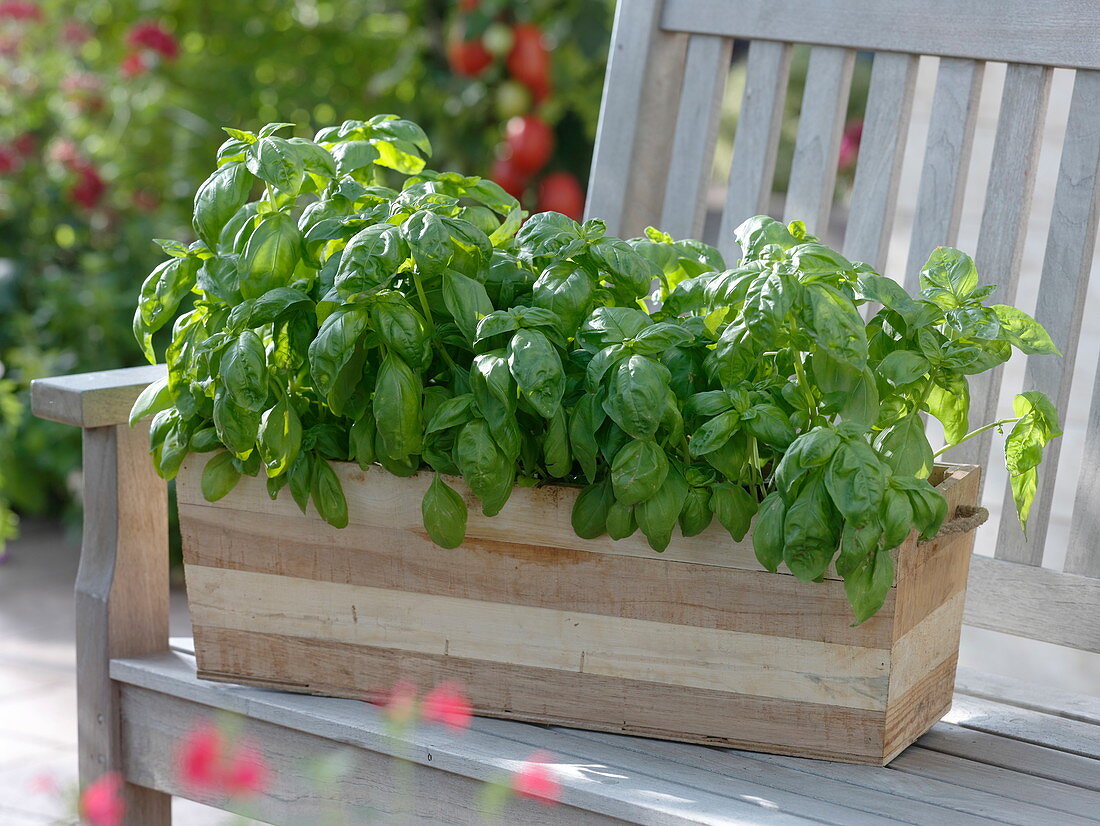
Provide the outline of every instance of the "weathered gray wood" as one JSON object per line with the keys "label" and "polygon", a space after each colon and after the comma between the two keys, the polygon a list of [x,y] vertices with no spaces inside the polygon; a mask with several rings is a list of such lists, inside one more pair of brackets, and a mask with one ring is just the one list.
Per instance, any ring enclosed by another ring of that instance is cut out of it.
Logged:
{"label": "weathered gray wood", "polygon": [[945,723],[938,723],[918,740],[918,747],[960,757],[987,765],[1002,767],[1026,775],[1032,775],[1094,791],[1100,791],[1100,765],[1098,761],[1021,741]]}
{"label": "weathered gray wood", "polygon": [[935,800],[922,801],[909,799],[903,800],[891,793],[854,785],[840,780],[808,774],[799,770],[754,759],[750,753],[724,749],[704,749],[668,742],[657,742],[600,733],[579,731],[571,733],[578,737],[616,743],[622,741],[623,746],[660,759],[663,763],[674,762],[708,770],[721,777],[748,778],[771,788],[762,795],[767,799],[786,808],[791,805],[786,796],[792,791],[804,798],[809,798],[822,814],[833,812],[838,805],[842,817],[847,809],[847,824],[871,823],[883,824],[901,822],[931,826],[937,826],[949,822],[957,826],[976,826],[993,822],[986,818],[972,815],[941,805]]}
{"label": "weathered gray wood", "polygon": [[918,61],[914,54],[878,53],[874,57],[866,112],[851,201],[852,205],[843,246],[844,254],[851,260],[865,262],[881,271],[884,267],[895,212],[897,191],[909,125]]}
{"label": "weathered gray wood", "polygon": [[721,103],[729,70],[732,40],[725,38],[696,34],[688,42],[684,75],[665,192],[660,228],[678,238],[702,236],[707,187],[710,179],[720,117]]}
{"label": "weathered gray wood", "polygon": [[[982,284],[996,284],[1000,287],[996,301],[1011,304],[1015,301],[1026,234],[1052,77],[1052,68],[1011,63],[1006,69],[1002,98],[992,153],[992,161],[974,259]],[[1003,371],[999,369],[970,377],[971,418],[976,424],[995,421]],[[990,455],[993,433],[987,432],[948,453],[950,460],[966,463],[984,463]]]}
{"label": "weathered gray wood", "polygon": [[944,717],[944,722],[1013,739],[1100,761],[1100,725],[1058,717],[1034,710],[1007,705],[979,698],[957,695],[954,699],[951,711]]}
{"label": "weathered gray wood", "polygon": [[[270,770],[268,786],[256,797],[235,801],[212,789],[197,788],[182,783],[174,760],[179,743],[194,727],[210,722],[214,710],[207,706],[129,685],[123,685],[120,701],[125,713],[122,739],[130,757],[125,770],[130,780],[172,794],[284,826],[339,823],[482,824],[494,821],[483,805],[483,782],[497,775],[503,779],[521,759],[514,744],[503,742],[504,751],[494,765],[486,765],[481,778],[435,769],[433,762],[401,763],[398,758],[365,749],[353,749],[326,738],[251,718],[243,719],[235,736],[253,743],[261,752]],[[551,807],[528,799],[516,798],[508,803],[500,822],[550,826],[564,822],[597,826],[610,826],[626,822],[566,805]],[[347,756],[347,772],[331,783],[319,784],[302,768],[309,760],[331,756],[342,749]],[[417,755],[436,757],[431,745],[416,745]]]}
{"label": "weathered gray wood", "polygon": [[[1084,454],[1077,486],[1071,524],[1070,539],[1064,566],[1065,573],[1100,578],[1100,378],[1095,380],[1089,413],[1084,446]],[[1097,364],[1097,375],[1100,376],[1100,360]]]}
{"label": "weathered gray wood", "polygon": [[[1085,299],[1096,239],[1098,221],[1097,198],[1100,193],[1100,72],[1086,71],[1076,75],[1062,154],[1035,315],[1036,319],[1047,328],[1063,356],[1037,355],[1028,357],[1024,388],[1046,392],[1058,411],[1067,411],[1080,336]],[[995,555],[999,558],[1039,566],[1043,557],[1062,440],[1056,438],[1046,450],[1025,539],[1012,507],[1003,508]],[[1081,567],[1078,554],[1100,553],[1100,544],[1088,549],[1079,546],[1071,560],[1071,569]],[[1090,485],[1090,472],[1086,465],[1083,483]]]}
{"label": "weathered gray wood", "polygon": [[[193,659],[178,653],[166,653],[152,657],[111,662],[111,675],[116,681],[185,701],[240,714],[261,721],[388,756],[402,756],[418,764],[483,781],[499,776],[502,770],[514,769],[541,744],[567,759],[571,756],[554,733],[538,727],[508,721],[475,719],[469,732],[455,734],[436,726],[412,728],[400,741],[390,736],[380,713],[374,707],[357,701],[311,697],[198,681]],[[736,823],[785,824],[797,826],[813,821],[752,802],[722,796],[663,778],[660,766],[645,773],[622,766],[620,758],[634,759],[628,752],[620,755],[603,754],[609,760],[562,759],[563,769],[557,773],[566,805],[635,823],[651,824]],[[154,705],[153,714],[165,713]]]}
{"label": "weathered gray wood", "polygon": [[785,221],[803,220],[812,233],[823,234],[828,226],[835,188],[839,150],[844,127],[855,57],[853,50],[824,46],[811,48],[798,129],[784,211]]}
{"label": "weathered gray wood", "polygon": [[[103,774],[123,768],[119,708],[109,672],[110,658],[134,657],[166,649],[168,634],[168,558],[166,485],[157,477],[147,454],[148,428],[123,425],[84,430],[84,535],[76,586],[76,621],[79,771],[81,784],[85,786]],[[170,822],[170,800],[166,795],[129,783],[124,790],[128,805],[127,823],[136,826],[167,826]]]}
{"label": "weathered gray wood", "polygon": [[1021,681],[991,673],[961,667],[957,670],[956,683],[956,692],[962,694],[1038,711],[1054,716],[1100,725],[1100,698],[1064,690],[1053,686]]}
{"label": "weathered gray wood", "polygon": [[974,554],[971,561],[964,620],[966,624],[1096,652],[1100,650],[1100,580]]}
{"label": "weathered gray wood", "polygon": [[164,377],[166,369],[162,364],[33,380],[31,385],[32,411],[36,417],[87,428],[103,427],[127,422],[133,402],[148,385]]}
{"label": "weathered gray wood", "polygon": [[1063,812],[1081,818],[1096,819],[1099,802],[1095,793],[1074,786],[1029,775],[1022,775],[1018,772],[917,747],[912,747],[903,752],[889,765],[892,770],[924,777],[993,794],[1008,800],[1019,801],[1029,806],[1036,804],[1054,811],[1046,815],[1046,820],[1061,822],[1054,812]]}
{"label": "weathered gray wood", "polygon": [[791,52],[791,44],[754,41],[749,46],[744,90],[735,137],[726,200],[720,225],[718,248],[729,263],[737,258],[733,232],[746,218],[769,211],[779,139],[778,133],[788,86]]}
{"label": "weathered gray wood", "polygon": [[912,293],[919,289],[918,272],[933,249],[939,245],[955,246],[961,215],[985,64],[966,59],[940,58],[925,153],[913,224],[904,286]]}
{"label": "weathered gray wood", "polygon": [[658,223],[674,133],[666,126],[654,129],[654,124],[673,124],[683,76],[687,36],[661,32],[657,28],[660,0],[631,0],[619,4],[616,14],[586,205],[586,216],[604,219],[610,234],[624,237],[639,234],[648,224]]}
{"label": "weathered gray wood", "polygon": [[718,34],[746,39],[780,40],[847,47],[867,51],[892,51],[996,61],[1030,63],[1100,70],[1100,55],[1094,47],[1100,40],[1100,8],[1090,0],[968,0],[926,0],[918,5],[900,0],[837,0],[809,3],[797,0],[667,0],[661,23],[668,30]]}

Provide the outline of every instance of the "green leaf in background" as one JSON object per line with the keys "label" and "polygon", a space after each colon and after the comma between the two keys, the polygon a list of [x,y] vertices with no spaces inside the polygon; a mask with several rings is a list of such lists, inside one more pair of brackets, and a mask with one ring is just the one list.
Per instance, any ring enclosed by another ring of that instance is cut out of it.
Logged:
{"label": "green leaf in background", "polygon": [[1037,468],[1043,458],[1043,449],[1055,437],[1062,434],[1056,410],[1044,393],[1030,391],[1016,396],[1013,403],[1014,410],[1020,418],[1013,427],[1005,442],[1006,465],[1010,474],[1009,479],[1021,527],[1025,531],[1032,503],[1037,491],[1038,479]]}

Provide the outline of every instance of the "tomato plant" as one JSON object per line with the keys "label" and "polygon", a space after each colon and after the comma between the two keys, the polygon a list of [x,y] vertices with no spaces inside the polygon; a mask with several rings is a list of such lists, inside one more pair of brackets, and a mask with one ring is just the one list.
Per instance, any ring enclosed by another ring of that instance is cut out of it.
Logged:
{"label": "tomato plant", "polygon": [[538,193],[538,210],[561,213],[575,220],[580,220],[583,214],[585,201],[584,191],[575,176],[568,172],[558,171],[546,175],[539,184]]}
{"label": "tomato plant", "polygon": [[552,155],[554,144],[554,135],[549,126],[536,115],[525,115],[511,118],[507,123],[505,142],[509,157],[515,168],[524,173],[532,174],[540,171]]}
{"label": "tomato plant", "polygon": [[[731,268],[711,246],[650,230],[640,239],[613,239],[599,220],[579,222],[552,211],[525,218],[517,200],[491,181],[428,169],[431,144],[418,125],[389,115],[322,129],[313,140],[280,137],[289,124],[271,124],[255,133],[230,129],[215,170],[195,194],[196,242],[160,241],[167,258],[145,280],[134,318],[134,333],[150,361],[156,361],[155,333],[171,324],[167,378],[149,387],[136,402],[131,420],[149,416],[152,456],[161,475],[172,479],[188,452],[207,454],[201,489],[209,500],[225,496],[243,475],[265,475],[271,497],[286,489],[304,511],[309,500],[333,526],[348,523],[348,505],[330,461],[378,464],[395,475],[435,472],[423,504],[426,532],[441,547],[464,541],[468,505],[441,477],[462,476],[489,517],[505,506],[515,486],[550,483],[579,486],[571,523],[579,536],[621,539],[640,531],[656,552],[717,522],[737,541],[752,531],[757,558],[771,572],[783,564],[802,581],[819,580],[832,565],[841,576],[857,622],[879,609],[894,579],[890,552],[912,533],[932,538],[946,517],[946,499],[927,481],[935,456],[921,417],[928,413],[944,423],[947,449],[993,427],[1007,428],[1006,455],[1021,524],[1026,524],[1044,446],[1060,433],[1056,411],[1041,392],[1018,395],[1015,416],[971,430],[967,378],[1005,362],[1013,352],[1057,353],[1044,328],[1013,306],[986,303],[993,287],[980,287],[973,261],[957,249],[937,248],[921,272],[919,295],[826,247],[799,222],[786,225],[760,215],[736,229],[743,257]],[[868,304],[880,307],[867,321],[860,310]]]}

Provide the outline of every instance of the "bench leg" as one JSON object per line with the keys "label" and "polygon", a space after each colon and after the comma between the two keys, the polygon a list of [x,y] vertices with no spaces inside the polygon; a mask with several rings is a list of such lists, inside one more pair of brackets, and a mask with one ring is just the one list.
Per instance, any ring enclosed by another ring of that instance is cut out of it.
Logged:
{"label": "bench leg", "polygon": [[[168,632],[167,486],[155,473],[148,455],[148,428],[123,425],[84,429],[84,526],[82,551],[76,585],[79,776],[82,789],[108,771],[126,772],[125,755],[121,753],[118,693],[109,676],[110,658],[139,656],[167,649]],[[128,826],[170,826],[170,795],[128,783],[125,788]]]}

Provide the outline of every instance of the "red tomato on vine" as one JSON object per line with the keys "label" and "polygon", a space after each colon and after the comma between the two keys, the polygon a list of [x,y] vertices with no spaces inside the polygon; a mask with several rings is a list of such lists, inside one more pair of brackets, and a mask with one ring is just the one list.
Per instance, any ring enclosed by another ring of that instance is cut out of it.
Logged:
{"label": "red tomato on vine", "polygon": [[547,211],[558,212],[579,222],[583,215],[585,200],[584,192],[577,178],[569,172],[560,171],[547,174],[540,183],[538,190],[538,211],[543,212]]}
{"label": "red tomato on vine", "polygon": [[513,30],[514,42],[506,60],[507,70],[512,76],[529,87],[540,100],[550,89],[550,53],[540,29],[533,24],[516,24]]}
{"label": "red tomato on vine", "polygon": [[466,77],[477,77],[492,64],[493,58],[480,39],[464,40],[456,38],[449,43],[447,49],[448,62],[453,72],[458,75]]}
{"label": "red tomato on vine", "polygon": [[514,166],[510,159],[498,158],[492,165],[489,177],[511,195],[517,199],[521,198],[529,180],[526,175]]}
{"label": "red tomato on vine", "polygon": [[538,172],[547,162],[551,156],[554,146],[554,136],[550,127],[537,115],[530,114],[511,118],[506,125],[505,143],[509,151],[508,156],[514,166],[522,172],[530,174]]}

